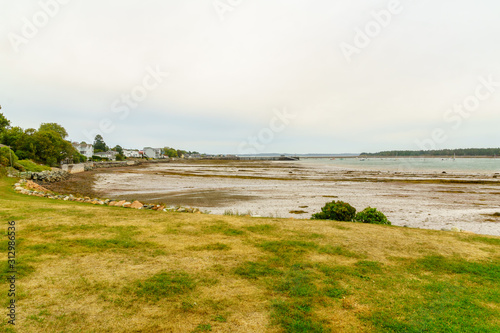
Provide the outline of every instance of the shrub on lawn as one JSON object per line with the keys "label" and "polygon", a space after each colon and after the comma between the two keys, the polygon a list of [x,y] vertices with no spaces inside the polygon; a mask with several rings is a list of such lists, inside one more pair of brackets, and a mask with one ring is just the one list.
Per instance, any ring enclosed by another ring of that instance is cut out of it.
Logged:
{"label": "shrub on lawn", "polygon": [[391,223],[383,213],[379,211],[378,212],[376,208],[367,207],[362,211],[356,214],[355,218],[353,219],[357,222],[367,223],[378,224],[382,224],[391,225]]}
{"label": "shrub on lawn", "polygon": [[18,162],[18,158],[14,152],[9,148],[4,146],[5,147],[0,147],[0,165],[6,166],[10,166],[15,164]]}
{"label": "shrub on lawn", "polygon": [[324,219],[340,221],[353,221],[356,213],[356,209],[349,204],[345,202],[341,201],[333,201],[327,204],[321,209],[322,211],[318,213],[312,215],[311,219]]}

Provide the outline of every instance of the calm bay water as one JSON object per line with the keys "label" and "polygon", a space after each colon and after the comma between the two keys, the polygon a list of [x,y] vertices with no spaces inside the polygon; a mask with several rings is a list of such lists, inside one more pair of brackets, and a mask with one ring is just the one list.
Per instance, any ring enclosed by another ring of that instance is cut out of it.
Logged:
{"label": "calm bay water", "polygon": [[476,173],[500,173],[500,158],[402,158],[337,158],[333,159],[321,158],[305,158],[300,160],[300,163],[318,165],[325,165],[337,167],[341,169],[373,170],[409,172],[439,172]]}

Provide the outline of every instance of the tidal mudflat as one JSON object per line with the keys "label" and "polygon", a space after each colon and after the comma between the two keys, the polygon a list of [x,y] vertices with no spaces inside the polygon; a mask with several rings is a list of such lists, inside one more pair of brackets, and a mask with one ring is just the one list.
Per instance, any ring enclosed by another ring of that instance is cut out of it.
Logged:
{"label": "tidal mudflat", "polygon": [[124,168],[102,171],[96,174],[93,189],[102,196],[117,199],[125,198],[149,202],[160,202],[170,205],[194,206],[214,214],[243,214],[289,218],[310,218],[311,214],[317,212],[327,201],[340,200],[348,202],[359,210],[369,206],[374,207],[385,213],[393,225],[432,229],[446,229],[457,228],[479,234],[500,235],[500,180],[491,174],[472,173],[404,172],[347,169],[334,166],[305,164],[300,162],[260,161],[179,161],[170,163],[148,164],[134,168]]}

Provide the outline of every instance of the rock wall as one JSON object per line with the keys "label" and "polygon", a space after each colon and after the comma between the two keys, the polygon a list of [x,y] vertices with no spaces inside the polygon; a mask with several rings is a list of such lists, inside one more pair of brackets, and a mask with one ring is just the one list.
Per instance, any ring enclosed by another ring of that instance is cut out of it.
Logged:
{"label": "rock wall", "polygon": [[54,169],[50,171],[34,172],[22,172],[19,174],[20,178],[44,182],[55,182],[63,180],[69,177],[69,173],[68,172],[61,169]]}
{"label": "rock wall", "polygon": [[62,170],[66,171],[71,174],[83,172],[85,171],[85,167],[86,165],[85,163],[81,163],[79,164],[65,164],[61,166]]}
{"label": "rock wall", "polygon": [[100,168],[109,168],[120,167],[133,166],[140,165],[144,163],[151,163],[168,162],[161,160],[158,161],[154,160],[149,161],[139,160],[129,160],[125,161],[112,161],[94,162],[90,162],[78,164],[72,164],[62,165],[62,169],[71,173],[75,173],[92,170]]}

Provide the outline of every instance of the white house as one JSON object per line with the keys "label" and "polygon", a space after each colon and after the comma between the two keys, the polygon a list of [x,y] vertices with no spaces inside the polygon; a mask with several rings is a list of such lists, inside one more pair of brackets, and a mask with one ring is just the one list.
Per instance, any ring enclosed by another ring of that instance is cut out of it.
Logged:
{"label": "white house", "polygon": [[94,154],[94,150],[93,145],[89,144],[80,144],[76,142],[73,142],[72,144],[75,149],[81,154],[88,158],[89,160]]}
{"label": "white house", "polygon": [[157,148],[145,147],[143,150],[145,158],[146,157],[155,159],[164,158],[163,153],[163,149],[161,148]]}
{"label": "white house", "polygon": [[138,150],[124,149],[123,150],[123,155],[128,158],[140,158],[141,156]]}
{"label": "white house", "polygon": [[106,152],[102,152],[94,153],[95,156],[98,156],[102,158],[106,158],[113,161],[116,160],[116,155],[118,155],[118,152],[114,151],[108,151]]}

